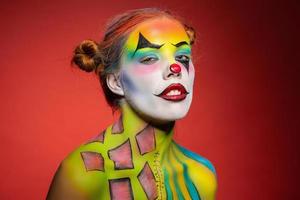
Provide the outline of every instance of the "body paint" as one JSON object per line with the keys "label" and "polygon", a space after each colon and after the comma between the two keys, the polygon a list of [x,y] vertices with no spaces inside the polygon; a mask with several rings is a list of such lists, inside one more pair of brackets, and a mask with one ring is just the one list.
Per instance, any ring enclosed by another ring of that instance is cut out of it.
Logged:
{"label": "body paint", "polygon": [[137,50],[138,51],[140,49],[146,48],[150,48],[159,49],[164,45],[162,44],[160,45],[154,44],[150,42],[140,33],[139,32],[139,37],[137,47],[134,52],[133,55],[134,56]]}
{"label": "body paint", "polygon": [[[69,156],[64,162],[64,166],[73,166],[71,184],[77,186],[79,191],[90,191],[87,199],[113,199],[120,200],[145,199],[170,200],[174,199],[197,200],[214,200],[214,193],[216,186],[215,170],[209,161],[204,158],[181,147],[172,140],[173,133],[173,129],[165,131],[149,124],[142,119],[132,109],[128,104],[124,103],[122,106],[122,117],[120,122],[115,122],[122,124],[123,130],[122,134],[112,134],[112,125],[105,130],[105,141],[102,143],[97,140],[85,144],[80,147]],[[95,157],[103,157],[103,162],[95,162]],[[145,151],[141,151],[138,147],[140,144],[147,147]],[[125,152],[132,152],[130,153],[123,153],[123,146],[127,146]],[[62,179],[69,179],[68,175]],[[144,138],[146,141],[139,141]],[[95,190],[90,190],[90,188],[95,188]],[[129,168],[128,163],[132,164]],[[142,133],[143,137],[139,137]]]}
{"label": "body paint", "polygon": [[[190,65],[191,55],[191,51],[190,47],[182,46],[183,47],[179,47],[181,48],[177,51],[175,57],[178,59],[174,59],[177,61],[181,63],[187,70],[189,72]],[[179,56],[185,56],[189,58],[189,60],[181,60],[177,58]]]}

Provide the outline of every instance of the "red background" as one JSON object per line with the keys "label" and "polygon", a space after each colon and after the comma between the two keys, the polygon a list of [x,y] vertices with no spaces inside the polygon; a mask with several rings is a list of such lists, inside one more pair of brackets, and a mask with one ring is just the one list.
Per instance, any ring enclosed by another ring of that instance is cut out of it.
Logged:
{"label": "red background", "polygon": [[299,99],[296,94],[298,73],[296,59],[299,48],[295,39],[297,35],[296,9],[299,3],[279,3],[275,1],[246,0],[242,1],[235,0],[219,1],[165,0],[154,3],[153,1],[104,1],[11,1],[1,2],[0,10],[1,34],[0,66],[1,108],[1,166],[0,199],[44,199],[53,175],[60,161],[72,150],[111,123],[113,119],[110,108],[106,105],[96,77],[70,67],[70,61],[74,47],[84,39],[91,38],[99,41],[106,21],[113,16],[128,9],[156,6],[173,10],[188,20],[198,32],[197,43],[194,52],[196,70],[195,95],[191,110],[186,118],[178,122],[176,138],[180,143],[192,150],[210,159],[215,165],[218,175],[218,199],[229,200],[299,199],[300,195],[297,191],[299,156],[297,152],[297,145],[299,138],[296,128],[299,121],[298,107]]}

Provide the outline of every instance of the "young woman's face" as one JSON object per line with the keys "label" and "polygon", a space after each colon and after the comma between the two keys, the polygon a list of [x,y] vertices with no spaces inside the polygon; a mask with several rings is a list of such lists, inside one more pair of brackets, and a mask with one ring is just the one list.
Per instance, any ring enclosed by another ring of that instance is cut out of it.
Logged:
{"label": "young woman's face", "polygon": [[120,80],[126,100],[136,111],[153,120],[160,122],[174,121],[183,117],[187,114],[192,100],[194,76],[195,74],[194,67],[191,58],[191,50],[190,41],[182,25],[177,21],[164,17],[146,21],[137,26],[130,34],[128,39],[125,44],[120,64]]}

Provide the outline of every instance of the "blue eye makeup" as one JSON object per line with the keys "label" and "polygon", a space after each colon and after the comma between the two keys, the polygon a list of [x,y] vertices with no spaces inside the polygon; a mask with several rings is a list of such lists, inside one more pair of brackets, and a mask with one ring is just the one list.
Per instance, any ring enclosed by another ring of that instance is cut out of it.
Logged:
{"label": "blue eye makeup", "polygon": [[158,59],[159,61],[159,57],[156,51],[152,49],[150,50],[142,49],[144,50],[140,50],[136,52],[133,59],[140,63],[148,65],[155,63]]}
{"label": "blue eye makeup", "polygon": [[191,49],[188,47],[181,47],[180,49],[179,47],[176,53],[176,55],[179,54],[189,55],[190,57],[191,53]]}

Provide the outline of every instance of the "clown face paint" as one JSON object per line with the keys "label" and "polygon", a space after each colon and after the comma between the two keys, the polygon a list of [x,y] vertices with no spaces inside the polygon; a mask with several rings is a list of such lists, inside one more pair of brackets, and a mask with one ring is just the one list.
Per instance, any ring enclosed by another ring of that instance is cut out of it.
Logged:
{"label": "clown face paint", "polygon": [[124,93],[126,101],[139,113],[151,120],[164,123],[182,118],[187,114],[192,100],[194,76],[194,67],[191,60],[191,50],[190,41],[182,25],[177,21],[164,17],[159,18],[146,21],[137,26],[130,34],[125,44],[120,64],[120,80]]}

